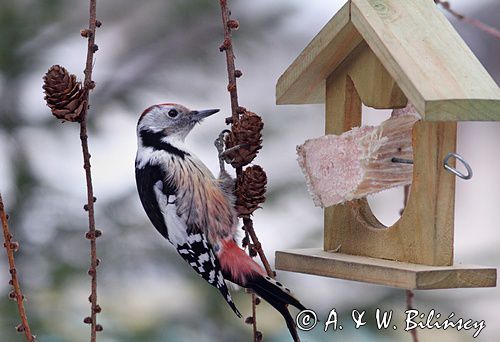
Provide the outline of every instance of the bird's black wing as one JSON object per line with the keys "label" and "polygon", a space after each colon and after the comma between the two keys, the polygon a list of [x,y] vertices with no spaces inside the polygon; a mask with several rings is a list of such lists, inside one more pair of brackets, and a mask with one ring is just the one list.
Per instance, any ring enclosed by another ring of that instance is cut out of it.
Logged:
{"label": "bird's black wing", "polygon": [[165,171],[158,165],[147,164],[141,168],[136,167],[136,183],[140,199],[146,213],[150,220],[161,235],[168,239],[169,239],[168,230],[154,190],[156,185],[159,181],[163,183],[162,191],[166,196],[175,195],[175,190],[173,186],[165,181]]}

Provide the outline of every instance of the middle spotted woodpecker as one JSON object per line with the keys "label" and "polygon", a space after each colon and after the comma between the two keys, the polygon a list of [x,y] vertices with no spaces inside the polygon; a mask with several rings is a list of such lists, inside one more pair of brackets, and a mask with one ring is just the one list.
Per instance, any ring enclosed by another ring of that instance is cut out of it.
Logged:
{"label": "middle spotted woodpecker", "polygon": [[152,106],[145,110],[140,117],[137,127],[138,147],[135,164],[137,187],[141,202],[147,215],[160,234],[173,244],[180,256],[207,282],[218,289],[237,316],[242,317],[232,299],[226,283],[228,281],[252,290],[269,303],[282,314],[294,340],[299,340],[295,327],[295,323],[287,308],[289,303],[301,310],[306,309],[293,295],[289,289],[266,275],[265,271],[237,245],[236,238],[238,219],[234,207],[234,196],[231,191],[235,181],[222,169],[219,178],[215,178],[206,166],[192,153],[185,146],[184,139],[194,126],[205,118],[219,111],[218,109],[194,111],[177,104],[167,103]]}

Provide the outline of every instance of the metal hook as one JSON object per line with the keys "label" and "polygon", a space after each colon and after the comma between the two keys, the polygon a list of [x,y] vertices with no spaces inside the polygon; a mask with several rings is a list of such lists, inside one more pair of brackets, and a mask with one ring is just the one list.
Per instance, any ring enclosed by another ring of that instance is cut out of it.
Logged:
{"label": "metal hook", "polygon": [[[468,163],[463,157],[458,154],[454,152],[449,152],[443,160],[443,165],[446,170],[465,180],[471,179],[473,174],[471,166]],[[448,160],[452,157],[454,157],[462,163],[467,170],[467,174],[465,175],[459,171],[448,164]],[[409,164],[413,164],[413,160],[394,157],[391,160],[391,162]]]}
{"label": "metal hook", "polygon": [[[473,175],[472,169],[471,167],[463,157],[456,153],[452,152],[451,152],[446,155],[446,156],[443,161],[443,165],[445,169],[459,177],[465,180],[471,179]],[[448,160],[452,157],[454,157],[463,164],[467,171],[467,174],[465,175],[456,169],[448,165]]]}

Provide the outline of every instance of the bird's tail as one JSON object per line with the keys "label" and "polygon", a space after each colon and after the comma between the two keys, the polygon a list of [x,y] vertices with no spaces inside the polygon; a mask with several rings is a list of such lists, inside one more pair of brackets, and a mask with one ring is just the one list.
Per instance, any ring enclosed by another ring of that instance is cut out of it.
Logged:
{"label": "bird's tail", "polygon": [[306,309],[293,295],[289,289],[285,287],[280,283],[267,276],[258,275],[258,276],[252,278],[247,282],[246,287],[252,289],[255,293],[274,307],[278,311],[279,311],[285,320],[289,331],[295,342],[300,341],[297,331],[295,321],[288,310],[287,305],[290,304],[302,311]]}
{"label": "bird's tail", "polygon": [[296,328],[295,322],[288,310],[287,305],[291,304],[302,311],[306,309],[292,293],[288,288],[266,275],[265,271],[240,248],[239,248],[233,240],[227,240],[222,243],[222,247],[219,259],[225,278],[239,285],[253,290],[259,296],[273,306],[276,310],[280,312],[284,318],[294,341],[300,341]]}

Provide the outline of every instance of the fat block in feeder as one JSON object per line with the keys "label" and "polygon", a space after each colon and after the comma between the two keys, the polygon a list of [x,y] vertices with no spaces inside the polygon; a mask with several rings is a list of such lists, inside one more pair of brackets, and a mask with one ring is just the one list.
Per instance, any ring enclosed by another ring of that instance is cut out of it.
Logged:
{"label": "fat block in feeder", "polygon": [[[278,80],[276,87],[276,104],[325,103],[325,136],[309,140],[299,148],[299,161],[308,181],[308,186],[316,204],[324,207],[324,247],[276,251],[276,269],[372,283],[407,289],[427,289],[496,286],[497,269],[493,267],[463,265],[454,261],[454,212],[456,176],[445,170],[443,162],[448,154],[456,151],[457,121],[500,121],[500,89],[435,4],[428,0],[349,0],[298,56]],[[384,227],[373,214],[365,197],[369,193],[412,182],[406,208],[400,219],[390,227]],[[419,117],[394,115],[378,127],[361,127],[362,104],[377,109],[403,109],[411,103]],[[413,165],[389,162],[394,157],[413,160]]]}
{"label": "fat block in feeder", "polygon": [[392,163],[392,157],[407,159],[412,159],[412,126],[421,118],[416,112],[401,115],[397,112],[402,110],[394,110],[393,115],[379,126],[365,126],[357,127],[340,135],[328,135],[313,139],[307,140],[304,144],[297,147],[298,161],[307,181],[307,186],[316,206],[327,207],[350,200],[362,198],[370,194],[397,186],[411,185],[413,170],[412,164]]}

